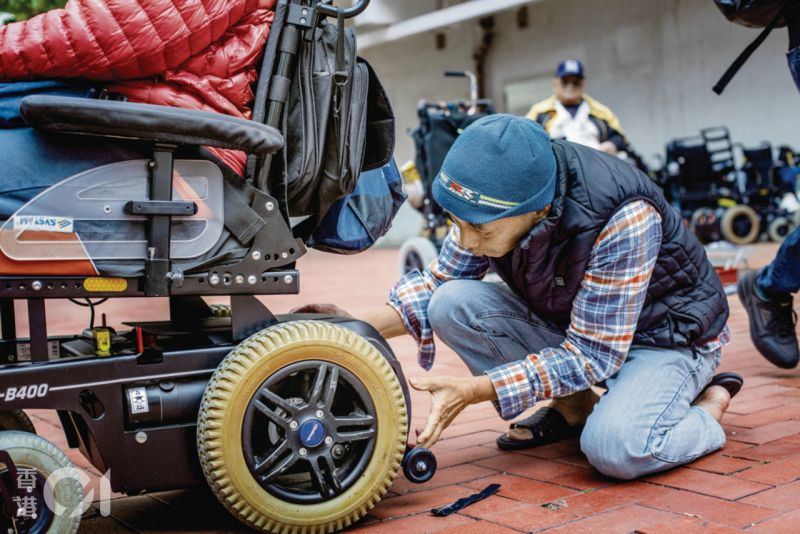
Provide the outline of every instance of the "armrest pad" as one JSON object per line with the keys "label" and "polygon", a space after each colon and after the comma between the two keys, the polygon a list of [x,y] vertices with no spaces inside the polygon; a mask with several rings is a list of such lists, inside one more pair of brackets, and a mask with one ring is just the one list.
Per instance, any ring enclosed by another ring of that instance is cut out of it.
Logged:
{"label": "armrest pad", "polygon": [[273,153],[283,146],[283,136],[275,128],[255,122],[221,114],[156,105],[56,96],[33,95],[24,98],[21,104],[21,113],[27,123],[39,129],[54,132],[116,137],[181,145],[200,145],[239,150],[255,154]]}

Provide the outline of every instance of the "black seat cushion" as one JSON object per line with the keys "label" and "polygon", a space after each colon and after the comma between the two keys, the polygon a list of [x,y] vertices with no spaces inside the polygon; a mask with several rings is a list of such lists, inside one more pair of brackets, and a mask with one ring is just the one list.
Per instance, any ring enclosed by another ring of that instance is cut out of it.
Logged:
{"label": "black seat cushion", "polygon": [[21,106],[22,116],[29,125],[46,131],[108,137],[116,137],[181,145],[200,145],[239,150],[255,154],[273,153],[283,147],[283,137],[277,129],[260,123],[221,114],[156,105],[58,96],[31,95],[23,99]]}

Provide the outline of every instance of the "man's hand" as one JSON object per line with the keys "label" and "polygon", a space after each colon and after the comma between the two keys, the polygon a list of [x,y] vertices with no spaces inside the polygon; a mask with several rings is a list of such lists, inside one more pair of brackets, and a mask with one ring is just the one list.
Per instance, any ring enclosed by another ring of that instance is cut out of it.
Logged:
{"label": "man's hand", "polygon": [[617,155],[618,151],[617,146],[613,143],[609,141],[604,141],[599,145],[598,149],[603,152],[607,153],[611,155]]}
{"label": "man's hand", "polygon": [[415,390],[431,392],[431,409],[424,429],[417,437],[417,445],[429,448],[439,439],[443,430],[449,426],[458,414],[471,404],[489,400],[496,399],[496,393],[488,376],[483,375],[476,377],[468,378],[447,376],[424,378],[413,378],[408,381]]}
{"label": "man's hand", "polygon": [[352,315],[343,309],[333,304],[307,304],[292,309],[289,313],[314,313],[352,318],[354,317]]}

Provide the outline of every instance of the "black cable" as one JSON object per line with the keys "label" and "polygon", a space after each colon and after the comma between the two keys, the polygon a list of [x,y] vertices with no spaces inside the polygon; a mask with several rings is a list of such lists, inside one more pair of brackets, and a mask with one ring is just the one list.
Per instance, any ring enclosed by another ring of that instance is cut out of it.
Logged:
{"label": "black cable", "polygon": [[95,317],[95,312],[94,308],[106,302],[109,298],[102,298],[94,302],[89,298],[84,298],[85,303],[80,300],[72,298],[69,298],[69,301],[73,303],[82,307],[90,307],[90,321],[89,328],[91,331],[94,327]]}

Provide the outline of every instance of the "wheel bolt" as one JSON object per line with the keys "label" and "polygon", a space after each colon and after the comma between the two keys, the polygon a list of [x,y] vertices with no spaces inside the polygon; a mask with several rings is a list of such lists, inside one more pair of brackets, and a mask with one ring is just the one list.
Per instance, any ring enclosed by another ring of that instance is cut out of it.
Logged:
{"label": "wheel bolt", "polygon": [[295,420],[291,421],[289,425],[291,429],[295,429],[299,426],[298,425],[297,421],[293,421]]}
{"label": "wheel bolt", "polygon": [[304,448],[300,448],[299,451],[298,450],[300,456],[306,456],[307,454],[307,450]]}
{"label": "wheel bolt", "polygon": [[325,444],[329,446],[333,443],[333,441],[332,437],[328,436],[325,439]]}
{"label": "wheel bolt", "polygon": [[325,417],[324,416],[324,414],[322,410],[317,410],[316,413],[316,417],[321,418]]}
{"label": "wheel bolt", "polygon": [[345,456],[346,452],[345,448],[341,445],[339,444],[335,444],[337,445],[334,445],[331,451],[333,458],[339,460]]}
{"label": "wheel bolt", "polygon": [[425,472],[427,469],[427,465],[424,461],[420,461],[416,463],[415,467],[418,472]]}

